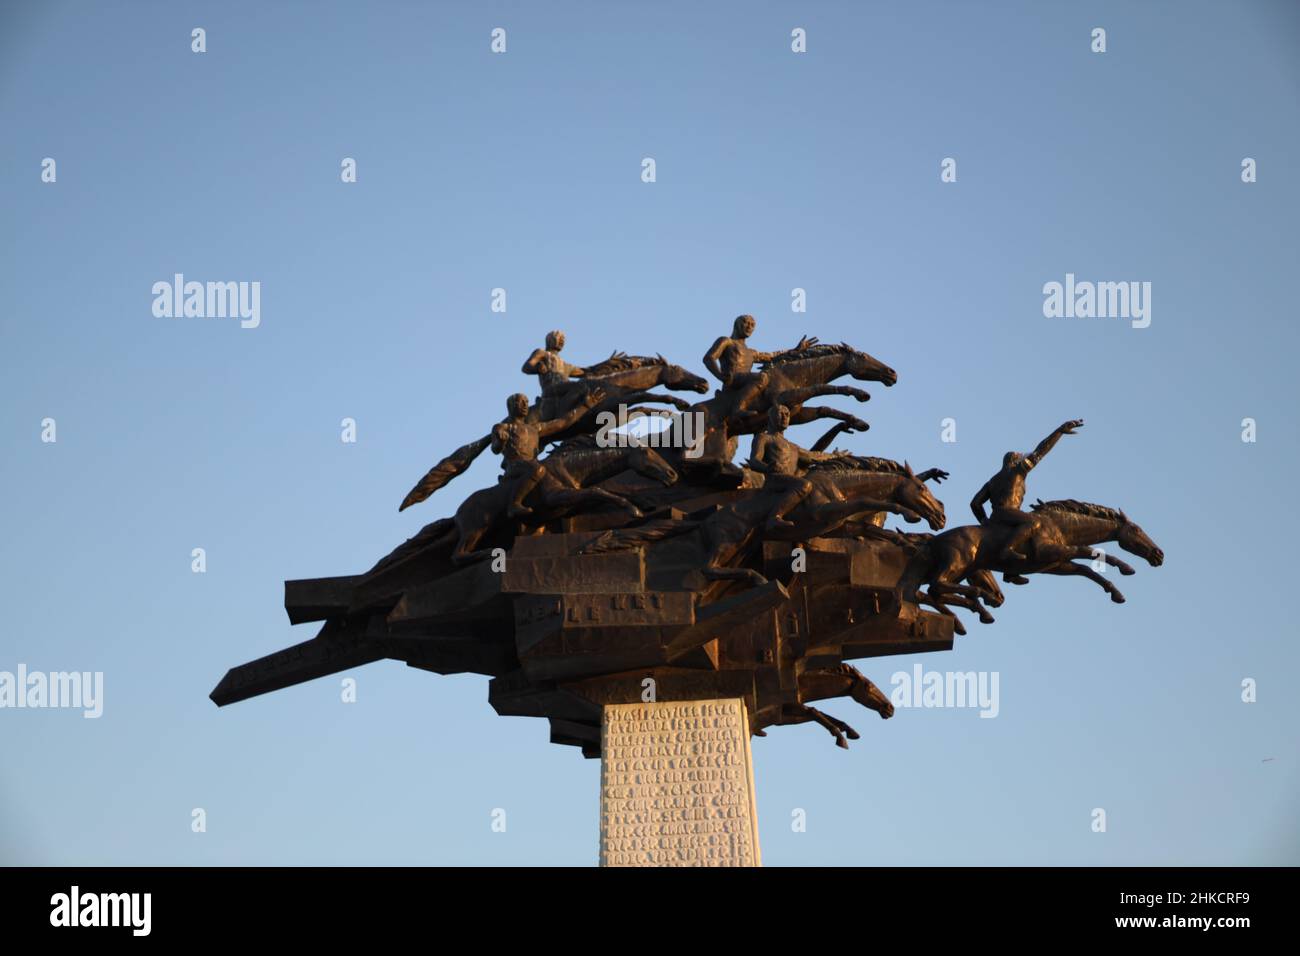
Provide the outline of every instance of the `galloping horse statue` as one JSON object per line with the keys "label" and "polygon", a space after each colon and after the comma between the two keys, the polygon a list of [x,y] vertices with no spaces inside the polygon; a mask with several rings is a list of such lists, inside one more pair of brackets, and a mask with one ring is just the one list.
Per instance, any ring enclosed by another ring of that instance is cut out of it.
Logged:
{"label": "galloping horse statue", "polygon": [[[1088,564],[1075,563],[1077,559],[1102,560],[1126,576],[1136,572],[1130,565],[1113,555],[1098,550],[1095,545],[1112,541],[1125,551],[1140,556],[1155,568],[1163,564],[1163,550],[1121,510],[1071,499],[1035,503],[1024,560],[1007,557],[1005,542],[1015,530],[998,524],[962,526],[938,535],[920,546],[907,563],[896,590],[898,600],[927,604],[956,619],[947,602],[976,612],[983,624],[994,621],[981,602],[996,606],[997,596],[981,585],[959,583],[980,571],[1003,571],[1013,583],[1024,583],[1024,575],[1037,573],[1088,578],[1105,590],[1116,604],[1126,601],[1119,588]],[[966,633],[959,620],[954,621],[958,634]]]}

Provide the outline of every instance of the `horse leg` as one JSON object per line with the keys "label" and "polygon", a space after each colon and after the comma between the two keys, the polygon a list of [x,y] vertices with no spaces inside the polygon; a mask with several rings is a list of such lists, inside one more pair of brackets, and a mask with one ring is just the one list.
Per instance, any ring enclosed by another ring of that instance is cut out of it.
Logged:
{"label": "horse leg", "polygon": [[860,403],[866,402],[870,400],[870,394],[864,390],[853,386],[832,386],[836,390],[832,393],[829,393],[853,398]]}
{"label": "horse leg", "polygon": [[1088,566],[1076,564],[1070,561],[1065,561],[1058,565],[1045,569],[1040,573],[1065,576],[1083,576],[1093,581],[1110,595],[1112,602],[1119,604],[1125,603],[1126,599],[1116,586],[1101,575]]}
{"label": "horse leg", "polygon": [[456,565],[464,565],[485,558],[491,554],[491,550],[473,550],[487,530],[487,525],[481,525],[471,528],[458,527],[459,533],[457,545],[451,556],[452,563]]}
{"label": "horse leg", "polygon": [[[974,598],[978,592],[974,589],[956,583],[970,568],[969,561],[963,561],[959,553],[951,549],[944,549],[944,553],[936,555],[927,578],[923,583],[927,584],[929,589],[929,603],[942,613],[953,618],[955,632],[963,636],[966,632],[963,624],[946,604],[943,599],[947,594],[955,594],[961,597]],[[981,606],[979,610],[981,622],[988,623],[993,619]],[[966,604],[953,601],[961,606]]]}
{"label": "horse leg", "polygon": [[1128,576],[1136,573],[1131,565],[1119,558],[1095,547],[1079,546],[1067,557],[1075,559],[1086,559],[1095,561],[1099,555],[1107,565],[1117,568],[1122,575]]}
{"label": "horse leg", "polygon": [[702,536],[708,557],[700,572],[708,580],[748,580],[754,587],[768,584],[768,579],[759,572],[749,568],[728,568],[724,563],[743,553],[753,539],[756,529],[752,524],[730,526],[731,534],[726,534],[727,525],[719,526],[713,519],[704,523]]}
{"label": "horse leg", "polygon": [[955,605],[979,614],[979,624],[993,624],[993,615],[978,601],[984,592],[965,584],[958,584],[956,580],[950,580],[950,576],[956,575],[957,571],[949,571],[939,576],[939,580],[932,580],[930,584],[930,594],[940,593]]}
{"label": "horse leg", "polygon": [[981,591],[981,600],[993,607],[1000,607],[1004,602],[1004,597],[991,572],[986,569],[980,569],[967,574],[966,581]]}
{"label": "horse leg", "polygon": [[837,747],[848,749],[848,744],[840,728],[825,714],[810,706],[803,704],[787,704],[782,707],[781,724],[796,724],[814,721],[826,729],[836,740]]}
{"label": "horse leg", "polygon": [[848,743],[840,729],[830,717],[817,709],[807,705],[802,705],[808,710],[811,715],[813,720],[826,729],[834,736],[837,746],[843,749],[848,749]]}
{"label": "horse leg", "polygon": [[944,599],[952,604],[964,608],[977,614],[981,623],[986,624],[993,623],[995,619],[980,602],[979,600],[959,594],[946,594]]}
{"label": "horse leg", "polygon": [[918,589],[910,599],[915,604],[929,606],[944,614],[944,609],[941,602],[936,598],[931,596],[928,591],[923,591]]}
{"label": "horse leg", "polygon": [[544,501],[548,507],[576,509],[587,504],[609,503],[627,511],[634,517],[642,517],[643,513],[634,503],[622,496],[601,488],[588,488],[586,489],[555,489],[546,494]]}
{"label": "horse leg", "polygon": [[824,434],[811,446],[810,450],[817,452],[821,452],[825,450],[837,436],[843,433],[850,433],[853,431],[847,423],[841,422],[835,425]]}
{"label": "horse leg", "polygon": [[932,582],[929,586],[932,592],[937,588],[943,595],[957,595],[972,600],[982,599],[986,593],[983,589],[975,586],[961,584],[954,581],[941,580]]}
{"label": "horse leg", "polygon": [[757,571],[747,568],[727,568],[709,564],[700,569],[702,574],[707,580],[744,580],[756,587],[762,586],[768,583],[768,579]]}
{"label": "horse leg", "polygon": [[833,418],[845,423],[848,427],[857,431],[869,431],[870,425],[865,421],[841,410],[825,406],[802,407],[798,412],[792,412],[791,424],[806,424],[824,418]]}
{"label": "horse leg", "polygon": [[1133,567],[1117,557],[1109,554],[1105,554],[1104,559],[1107,564],[1116,568],[1123,575],[1128,576],[1136,573]]}
{"label": "horse leg", "polygon": [[[709,555],[705,565],[700,570],[705,580],[744,580],[756,587],[766,585],[769,581],[764,575],[750,568],[729,568],[722,563],[727,542],[720,541],[706,531],[706,540],[710,547]],[[732,557],[741,551],[749,535],[746,535],[734,548],[728,549]]]}
{"label": "horse leg", "polygon": [[[790,426],[810,423],[825,418],[832,418],[839,421],[845,430],[869,430],[869,424],[860,418],[834,408],[818,406],[809,408],[797,403],[784,403],[791,411]],[[742,410],[727,418],[729,432],[736,435],[749,434],[760,431],[766,426],[767,412],[752,412]]]}
{"label": "horse leg", "polygon": [[693,407],[691,403],[676,397],[650,391],[640,391],[619,397],[621,403],[630,407],[634,404],[655,403],[672,405],[683,412]]}
{"label": "horse leg", "polygon": [[643,513],[639,507],[625,497],[601,488],[580,489],[578,494],[586,496],[588,500],[606,502],[627,511],[632,517],[637,518],[643,517]]}
{"label": "horse leg", "polygon": [[790,405],[801,404],[811,398],[832,395],[851,396],[861,403],[870,400],[870,394],[863,390],[850,386],[823,384],[785,390],[777,395],[774,404]]}
{"label": "horse leg", "polygon": [[904,506],[891,502],[860,498],[831,501],[816,505],[804,505],[805,514],[798,523],[800,526],[813,525],[820,526],[826,522],[841,523],[858,514],[877,512],[887,512],[898,515],[909,521],[920,521],[920,516]]}
{"label": "horse leg", "polygon": [[918,590],[912,600],[917,605],[927,605],[933,608],[939,613],[952,619],[955,633],[959,635],[966,635],[967,631],[960,619],[942,599],[925,591]]}
{"label": "horse leg", "polygon": [[[1107,565],[1114,567],[1123,575],[1128,576],[1136,573],[1134,568],[1126,562],[1115,556],[1105,552],[1101,552],[1102,558]],[[1090,552],[1086,555],[1075,555],[1079,557],[1089,557],[1095,560],[1097,556],[1097,552],[1092,549],[1086,549]]]}
{"label": "horse leg", "polygon": [[847,723],[829,714],[822,713],[822,716],[834,726],[849,740],[855,740],[860,739],[860,734]]}

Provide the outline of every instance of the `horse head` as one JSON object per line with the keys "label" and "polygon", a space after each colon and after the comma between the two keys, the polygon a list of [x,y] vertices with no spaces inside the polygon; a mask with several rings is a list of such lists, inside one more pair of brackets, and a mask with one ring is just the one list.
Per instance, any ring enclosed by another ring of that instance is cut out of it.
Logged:
{"label": "horse head", "polygon": [[676,483],[678,479],[678,473],[667,461],[652,448],[647,445],[637,444],[630,447],[627,460],[628,466],[640,474],[650,477],[666,486],[670,486]]}
{"label": "horse head", "polygon": [[896,372],[890,367],[864,352],[854,349],[846,344],[842,343],[845,353],[845,368],[849,375],[858,380],[881,382],[888,387],[895,385],[898,377]]}
{"label": "horse head", "polygon": [[856,702],[869,709],[876,711],[882,719],[888,719],[894,715],[895,709],[889,698],[869,679],[862,677],[859,681],[855,682],[850,691],[851,698]]}
{"label": "horse head", "polygon": [[932,494],[922,478],[914,473],[909,464],[905,462],[903,479],[896,494],[897,503],[921,515],[927,522],[933,531],[940,531],[946,525],[946,516],[943,504]]}
{"label": "horse head", "polygon": [[1121,548],[1144,559],[1153,567],[1159,567],[1164,561],[1164,552],[1143,530],[1136,522],[1132,522],[1120,508],[1118,512],[1122,522],[1117,533],[1116,542]]}
{"label": "horse head", "polygon": [[1067,539],[1079,544],[1092,544],[1113,540],[1124,550],[1141,557],[1154,567],[1161,566],[1164,558],[1163,552],[1145,532],[1120,509],[1072,499],[1062,499],[1048,502],[1038,501],[1031,507],[1036,516],[1064,520],[1066,529],[1073,525],[1079,529],[1073,536],[1067,529]]}
{"label": "horse head", "polygon": [[670,364],[666,364],[661,374],[662,384],[669,389],[678,390],[690,390],[703,394],[709,392],[709,384],[707,380],[680,366]]}

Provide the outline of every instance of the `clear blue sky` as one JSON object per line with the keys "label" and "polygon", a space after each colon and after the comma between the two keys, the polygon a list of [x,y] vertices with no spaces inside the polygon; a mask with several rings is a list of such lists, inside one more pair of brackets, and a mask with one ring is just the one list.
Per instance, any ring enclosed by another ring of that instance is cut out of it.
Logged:
{"label": "clear blue sky", "polygon": [[[763,854],[767,864],[1300,864],[1295,622],[1296,304],[1300,7],[1290,3],[739,4],[5,3],[0,9],[0,330],[2,669],[104,671],[104,712],[0,710],[0,863],[595,863],[599,764],[548,743],[545,721],[495,716],[483,676],[443,678],[386,661],[357,670],[359,702],[343,705],[337,676],[219,710],[206,697],[227,668],[312,636],[284,618],[282,580],[358,572],[495,474],[488,458],[427,504],[399,515],[400,497],[434,460],[499,419],[507,393],[536,386],[518,367],[551,327],[565,329],[572,361],[657,351],[690,368],[739,311],[758,317],[757,347],[788,346],[804,332],[862,347],[900,371],[896,388],[873,387],[869,431],[846,446],[953,472],[941,491],[952,523],[1007,449],[1027,450],[1065,418],[1087,420],[1030,478],[1030,497],[1074,497],[1124,507],[1167,552],[1166,565],[1124,580],[1123,608],[1084,579],[1036,579],[947,654],[859,661],[877,684],[912,666],[1000,673],[1001,715],[981,721],[972,710],[903,710],[888,723],[844,700],[826,707],[864,733],[847,753],[816,726],[776,728],[754,743]],[[179,272],[195,280],[261,281],[261,324],[153,317],[151,285]],[[1043,317],[1042,285],[1065,277],[1152,282],[1152,324]],[[489,311],[491,288],[507,288],[508,313]],[[489,31],[507,29],[508,53],[489,52]],[[1241,158],[1257,159],[1259,182],[1240,182]],[[808,53],[790,52],[791,28],[807,29]],[[943,157],[958,160],[958,182],[938,181]],[[357,159],[358,183],[340,183],[342,158]],[[192,548],[207,549],[208,573],[190,573]],[[1108,53],[1089,51],[1094,26],[1107,28]],[[190,52],[191,28],[207,29],[207,53]],[[807,289],[808,313],[791,314],[793,287]],[[1240,702],[1242,679],[1258,680],[1258,703]],[[340,442],[342,418],[358,421],[357,444]],[[658,182],[640,182],[642,157],[656,159]],[[1240,441],[1242,418],[1258,420],[1258,442]],[[57,419],[57,444],[40,442],[43,418]],[[939,441],[943,418],[957,419],[958,442]],[[1091,832],[1092,808],[1107,809],[1108,832]],[[43,158],[57,160],[57,184],[40,182]],[[207,810],[207,833],[190,832],[194,807]],[[807,811],[807,833],[791,832],[792,809]],[[491,832],[492,809],[507,810],[507,832]]]}

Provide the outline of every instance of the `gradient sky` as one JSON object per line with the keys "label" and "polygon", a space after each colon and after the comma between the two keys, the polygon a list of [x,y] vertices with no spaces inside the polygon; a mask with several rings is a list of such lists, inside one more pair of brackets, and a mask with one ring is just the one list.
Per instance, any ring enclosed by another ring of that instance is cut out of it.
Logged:
{"label": "gradient sky", "polygon": [[[399,515],[396,503],[431,463],[499,419],[507,393],[537,387],[518,367],[550,328],[565,329],[571,361],[656,351],[701,373],[700,356],[740,311],[758,317],[757,348],[785,348],[803,333],[854,344],[896,367],[901,381],[862,407],[873,428],[840,444],[953,473],[940,490],[952,525],[1007,449],[1028,450],[1065,418],[1087,420],[1030,478],[1029,497],[1074,497],[1125,508],[1167,552],[1166,565],[1123,580],[1123,608],[1084,579],[1036,578],[947,653],[857,661],[880,686],[911,667],[999,672],[1001,713],[903,709],[887,724],[845,699],[825,707],[863,732],[847,753],[816,725],[772,729],[754,744],[763,857],[767,864],[1300,864],[1298,633],[1291,606],[1295,511],[1300,8],[1291,3],[456,3],[4,3],[0,8],[0,355],[2,669],[103,671],[104,716],[87,721],[75,710],[0,710],[0,864],[595,864],[599,764],[548,742],[544,720],[496,717],[482,676],[441,677],[386,661],[357,670],[358,703],[342,704],[336,676],[218,710],[206,697],[227,668],[312,636],[282,612],[283,579],[357,573],[496,474],[490,455],[429,502]],[[1044,318],[1042,285],[1066,276],[1152,282],[1152,323]],[[262,282],[261,323],[153,317],[151,286],[179,272],[198,280]],[[358,160],[358,183],[340,183],[342,157]],[[508,312],[489,311],[491,288],[507,288]],[[808,53],[790,52],[791,28],[807,29]],[[958,182],[939,182],[942,158],[957,158]],[[1242,157],[1257,159],[1259,182],[1241,183]],[[192,548],[206,548],[208,573],[190,573]],[[508,30],[508,53],[488,51],[496,26]],[[1094,26],[1107,28],[1108,52],[1089,51]],[[793,287],[807,289],[807,314],[790,312]],[[41,183],[42,158],[57,160],[58,183]],[[342,418],[358,421],[358,442],[340,442]],[[207,29],[207,53],[190,52],[193,27]],[[43,418],[57,419],[57,444],[39,440]],[[1242,443],[1242,418],[1258,420],[1258,442]],[[1258,681],[1258,703],[1241,702],[1242,679]],[[657,160],[657,183],[640,182],[645,156]],[[190,832],[194,807],[207,811],[207,833]],[[1108,811],[1107,833],[1091,832],[1094,807]],[[957,420],[957,443],[939,440],[945,417]],[[493,809],[507,810],[507,832],[491,831]],[[807,811],[807,832],[791,832],[793,809]]]}

